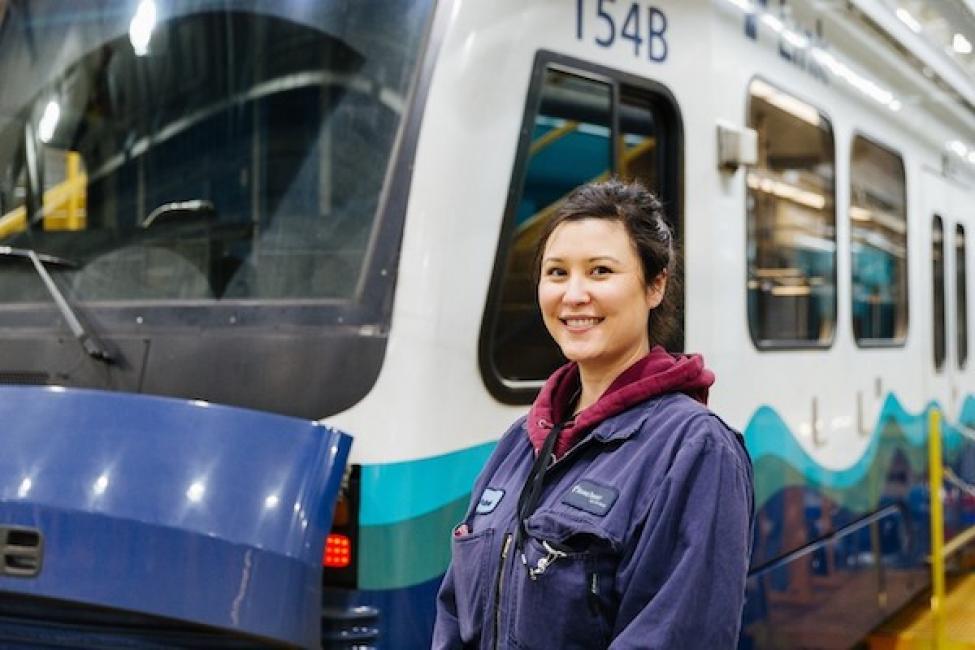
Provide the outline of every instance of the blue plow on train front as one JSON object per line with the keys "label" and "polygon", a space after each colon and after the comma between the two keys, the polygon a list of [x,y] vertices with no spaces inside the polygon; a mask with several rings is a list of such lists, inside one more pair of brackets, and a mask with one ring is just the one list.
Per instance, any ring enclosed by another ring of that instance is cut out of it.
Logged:
{"label": "blue plow on train front", "polygon": [[20,646],[121,647],[253,647],[258,644],[319,647],[322,551],[351,444],[350,436],[313,422],[197,401],[55,387],[0,386],[0,642]]}

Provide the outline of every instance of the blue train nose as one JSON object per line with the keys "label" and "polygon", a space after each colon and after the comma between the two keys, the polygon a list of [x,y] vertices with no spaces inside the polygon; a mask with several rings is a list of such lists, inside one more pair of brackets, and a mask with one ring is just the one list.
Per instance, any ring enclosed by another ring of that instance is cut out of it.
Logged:
{"label": "blue train nose", "polygon": [[322,551],[351,444],[350,436],[313,422],[203,402],[58,387],[0,386],[0,529],[4,560],[0,567],[0,637],[45,643],[56,637],[84,647],[115,635],[156,644],[167,638],[175,646],[266,643],[317,648],[320,634]]}

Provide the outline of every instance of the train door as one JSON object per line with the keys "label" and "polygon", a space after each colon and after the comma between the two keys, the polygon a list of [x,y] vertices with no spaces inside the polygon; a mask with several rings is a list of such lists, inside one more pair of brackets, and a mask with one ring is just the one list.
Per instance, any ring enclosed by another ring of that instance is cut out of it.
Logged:
{"label": "train door", "polygon": [[918,224],[921,246],[926,249],[921,256],[922,265],[916,315],[919,333],[928,333],[921,340],[923,374],[925,378],[925,391],[927,399],[940,405],[947,417],[952,417],[956,408],[957,392],[956,385],[957,353],[954,337],[956,330],[953,320],[954,256],[950,245],[954,235],[953,185],[944,178],[929,171],[923,171],[921,187],[921,215]]}
{"label": "train door", "polygon": [[930,247],[926,286],[922,286],[922,296],[927,288],[931,297],[921,303],[919,308],[931,310],[918,316],[931,322],[931,337],[922,343],[927,349],[928,399],[939,406],[942,414],[943,461],[945,465],[944,515],[946,538],[950,538],[969,525],[975,511],[975,502],[962,486],[975,480],[975,452],[971,444],[971,410],[966,369],[969,363],[968,271],[969,223],[965,218],[970,202],[969,190],[955,182],[926,172],[924,178],[922,203],[925,209],[920,224],[922,232],[929,229],[930,237],[925,245]]}

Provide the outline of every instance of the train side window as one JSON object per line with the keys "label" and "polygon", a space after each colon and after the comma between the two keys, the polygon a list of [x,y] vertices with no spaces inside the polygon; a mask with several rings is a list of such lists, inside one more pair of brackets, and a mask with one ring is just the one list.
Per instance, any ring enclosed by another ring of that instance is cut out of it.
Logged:
{"label": "train side window", "polygon": [[861,136],[855,136],[852,145],[850,179],[851,194],[849,212],[851,234],[852,312],[854,335],[859,345],[886,345],[903,343],[906,337],[908,325],[906,190],[904,164],[899,155]]}
{"label": "train side window", "polygon": [[961,224],[957,224],[955,232],[955,262],[956,280],[955,284],[956,294],[957,330],[957,353],[959,369],[964,369],[967,362],[967,347],[968,343],[967,328],[967,277],[965,229]]}
{"label": "train side window", "polygon": [[830,122],[818,109],[779,90],[756,78],[749,87],[749,125],[758,132],[758,163],[747,174],[747,301],[750,335],[758,348],[829,347],[835,331],[836,294],[835,162],[833,133]]}
{"label": "train side window", "polygon": [[[480,358],[483,379],[496,398],[508,403],[529,403],[543,380],[565,361],[559,349],[546,332],[537,305],[533,261],[538,235],[570,190],[586,182],[604,180],[612,175],[639,180],[662,198],[677,239],[681,240],[676,200],[679,121],[672,101],[666,92],[652,84],[579,62],[572,62],[561,56],[540,52],[530,92],[487,305],[481,333]],[[680,349],[681,339],[668,342],[668,347]]]}
{"label": "train side window", "polygon": [[933,285],[932,289],[933,301],[933,346],[934,362],[936,370],[942,370],[946,356],[946,333],[945,310],[945,286],[944,235],[943,222],[940,216],[934,215],[932,223],[932,273]]}

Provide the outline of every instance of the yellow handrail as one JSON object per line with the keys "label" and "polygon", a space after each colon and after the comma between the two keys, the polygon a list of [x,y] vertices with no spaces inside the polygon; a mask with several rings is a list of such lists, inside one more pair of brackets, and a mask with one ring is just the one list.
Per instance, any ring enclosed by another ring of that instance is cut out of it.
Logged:
{"label": "yellow handrail", "polygon": [[534,156],[554,142],[575,131],[579,124],[577,121],[566,121],[564,124],[547,132],[531,143],[529,152],[529,156]]}
{"label": "yellow handrail", "polygon": [[[46,190],[43,194],[41,213],[42,224],[45,231],[60,230],[85,230],[87,223],[87,176],[84,170],[80,153],[68,150],[65,154],[65,179]],[[4,214],[0,214],[0,239],[25,230],[28,228],[26,206],[20,206]]]}
{"label": "yellow handrail", "polygon": [[932,407],[929,412],[929,479],[932,588],[931,607],[934,620],[935,642],[935,650],[945,648],[944,607],[945,597],[944,520],[942,498],[943,475],[940,412]]}
{"label": "yellow handrail", "polygon": [[946,559],[970,543],[975,539],[975,526],[971,526],[962,532],[954,535],[950,541],[945,544],[942,553]]}

